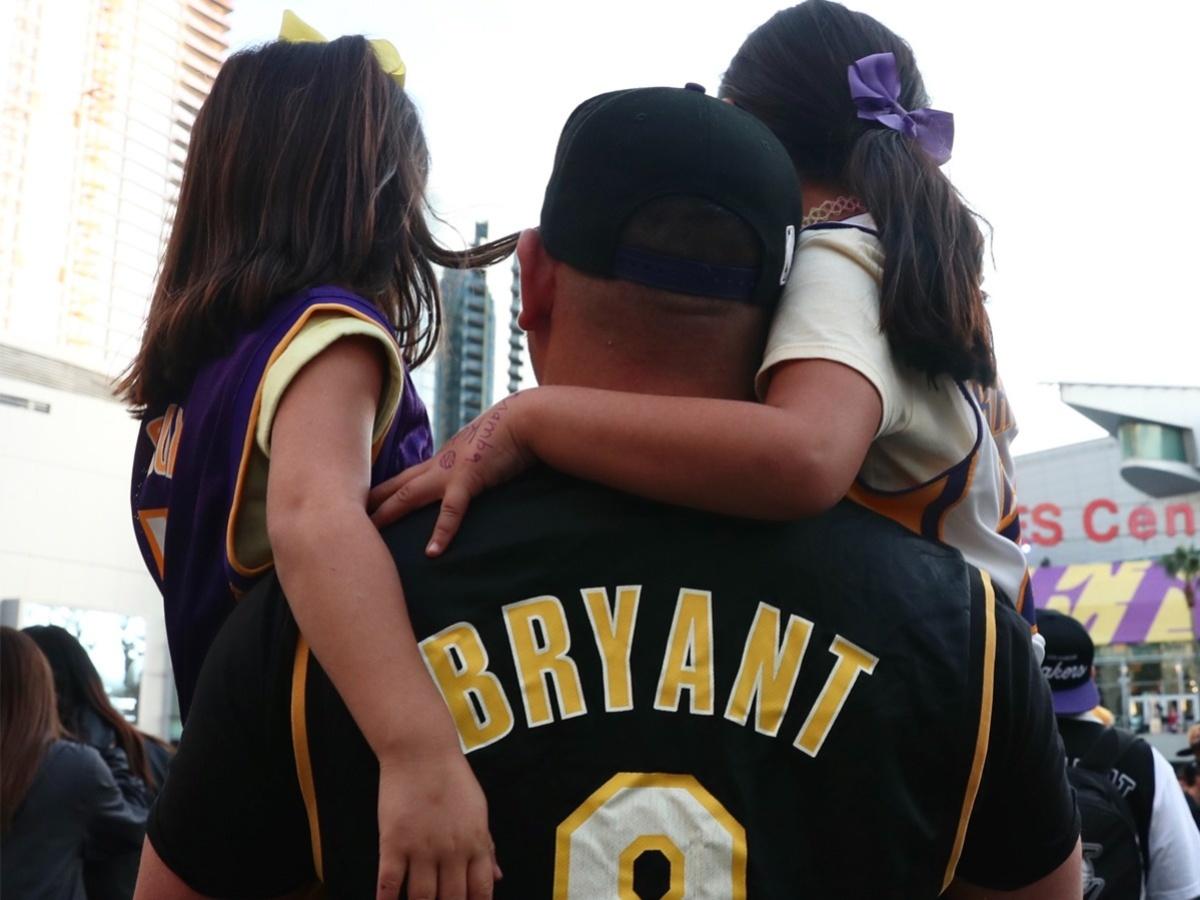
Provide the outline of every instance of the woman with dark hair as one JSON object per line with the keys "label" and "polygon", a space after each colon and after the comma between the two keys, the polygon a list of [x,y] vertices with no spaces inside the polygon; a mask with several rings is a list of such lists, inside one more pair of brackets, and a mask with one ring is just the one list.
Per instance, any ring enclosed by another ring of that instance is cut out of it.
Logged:
{"label": "woman with dark hair", "polygon": [[140,781],[130,775],[123,750],[114,744],[103,751],[66,739],[57,714],[53,677],[47,660],[33,640],[12,628],[0,628],[0,881],[0,894],[6,897],[54,900],[85,900],[84,859],[101,860],[136,851],[145,829],[147,803]]}
{"label": "woman with dark hair", "polygon": [[[418,111],[403,87],[405,65],[389,43],[350,35],[329,42],[288,12],[280,39],[233,54],[223,65],[193,125],[178,204],[139,352],[120,388],[142,424],[133,464],[133,525],[147,566],[163,594],[172,665],[185,720],[204,654],[239,596],[275,568],[305,640],[296,665],[307,665],[310,644],[380,761],[380,889],[394,895],[407,879],[409,896],[431,898],[470,885],[473,898],[490,891],[495,872],[484,797],[462,753],[452,720],[421,659],[406,612],[398,572],[366,509],[367,490],[431,453],[428,419],[406,371],[431,353],[441,325],[434,264],[460,268],[490,264],[512,253],[515,236],[459,254],[437,244],[426,221],[429,156]],[[143,858],[169,864],[168,848],[153,846]],[[304,740],[302,697],[292,719]]]}
{"label": "woman with dark hair", "polygon": [[[152,802],[165,778],[171,752],[165,743],[134,728],[110,702],[100,677],[87,652],[77,639],[59,626],[33,626],[23,630],[39,647],[49,663],[53,674],[59,720],[67,735],[104,753],[114,746],[122,750],[132,772],[145,786],[148,801]],[[114,858],[89,862],[85,867],[85,881],[89,900],[126,900],[133,895],[140,853],[135,849],[128,853]]]}
{"label": "woman with dark hair", "polygon": [[39,646],[49,663],[54,677],[59,720],[65,731],[77,740],[98,748],[118,745],[125,753],[132,771],[153,791],[160,787],[165,776],[171,752],[165,743],[134,728],[112,704],[106,693],[100,676],[87,652],[77,639],[63,628],[56,626],[33,626],[22,630]]}
{"label": "woman with dark hair", "polygon": [[444,497],[429,551],[444,550],[472,496],[539,459],[563,471],[654,499],[749,518],[783,520],[819,514],[846,496],[933,540],[951,544],[992,577],[997,588],[1032,623],[1033,606],[1024,556],[1016,542],[1019,526],[1008,443],[1016,427],[999,384],[982,283],[984,239],[975,217],[940,167],[950,156],[954,125],[950,114],[932,110],[911,47],[877,20],[827,0],[810,0],[776,14],[745,39],[724,76],[720,96],[762,119],[787,147],[800,178],[804,215],[791,266],[770,275],[785,284],[754,387],[761,403],[656,397],[560,386],[540,387],[509,399],[504,410],[488,410],[490,447],[467,465],[445,460],[413,468],[372,492],[373,517],[379,525]]}

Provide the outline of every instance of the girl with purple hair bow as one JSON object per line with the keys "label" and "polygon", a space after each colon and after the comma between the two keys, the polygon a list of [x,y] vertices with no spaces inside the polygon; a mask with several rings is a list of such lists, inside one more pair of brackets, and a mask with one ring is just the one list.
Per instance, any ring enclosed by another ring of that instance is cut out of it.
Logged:
{"label": "girl with purple hair bow", "polygon": [[[788,149],[800,178],[804,216],[754,388],[760,403],[660,397],[560,386],[540,387],[509,398],[502,413],[488,412],[491,449],[469,461],[426,463],[377,488],[370,499],[377,524],[393,520],[438,498],[444,503],[428,552],[444,551],[472,497],[539,460],[570,474],[661,501],[750,518],[783,520],[819,514],[847,497],[928,538],[955,546],[970,563],[989,573],[998,595],[1034,624],[1034,607],[1024,555],[1018,544],[1020,527],[1009,444],[1017,429],[998,377],[982,283],[984,239],[975,216],[940,167],[951,157],[954,116],[931,108],[911,47],[877,20],[827,0],[808,0],[776,14],[745,39],[725,74],[719,95],[763,120]],[[746,477],[730,460],[745,460],[745,467],[772,477]]]}
{"label": "girl with purple hair bow", "polygon": [[[826,0],[810,0],[776,14],[747,38],[725,73],[720,96],[766,121],[788,150],[800,176],[804,215],[795,253],[754,386],[760,403],[668,398],[559,386],[538,387],[509,399],[502,416],[490,415],[493,448],[476,462],[418,466],[377,488],[371,497],[377,523],[389,522],[440,497],[445,501],[428,552],[444,551],[472,497],[539,459],[565,472],[662,501],[752,518],[785,519],[821,514],[846,496],[931,539],[953,545],[973,564],[989,572],[998,592],[1032,623],[1034,606],[1022,550],[1009,444],[1017,428],[999,381],[981,282],[984,240],[975,216],[939,167],[951,157],[953,115],[931,108],[910,46],[876,20]],[[730,458],[750,461],[773,478],[730,478]]]}
{"label": "girl with purple hair bow", "polygon": [[[999,383],[981,282],[984,240],[974,215],[939,167],[949,159],[955,130],[952,114],[931,109],[909,45],[874,19],[825,0],[809,0],[775,15],[746,39],[725,74],[720,96],[765,120],[789,151],[800,176],[805,217],[754,389],[762,403],[670,399],[557,386],[536,388],[509,400],[504,416],[494,417],[497,450],[468,465],[420,466],[377,488],[372,497],[377,522],[390,521],[439,497],[445,500],[429,552],[443,551],[472,496],[540,459],[566,472],[659,500],[748,517],[785,519],[819,514],[847,496],[929,538],[957,546],[970,562],[990,572],[998,590],[1032,623],[1033,613],[1008,449],[1016,425]],[[755,460],[778,477],[730,480],[729,458]]]}

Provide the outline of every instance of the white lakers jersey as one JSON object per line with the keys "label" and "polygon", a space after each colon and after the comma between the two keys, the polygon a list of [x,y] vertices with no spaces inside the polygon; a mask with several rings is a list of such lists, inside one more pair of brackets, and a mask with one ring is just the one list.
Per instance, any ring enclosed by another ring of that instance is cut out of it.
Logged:
{"label": "white lakers jersey", "polygon": [[834,223],[824,223],[801,230],[794,264],[770,333],[757,384],[760,397],[765,394],[772,367],[790,360],[817,358],[835,361],[858,371],[874,385],[883,403],[879,430],[849,496],[853,500],[893,519],[916,533],[957,548],[969,562],[990,573],[996,585],[1032,624],[1033,605],[1025,556],[1018,545],[1019,526],[1009,445],[1017,426],[1002,388],[962,384],[944,375],[934,380],[896,361],[880,326],[880,290],[884,253],[869,215]]}

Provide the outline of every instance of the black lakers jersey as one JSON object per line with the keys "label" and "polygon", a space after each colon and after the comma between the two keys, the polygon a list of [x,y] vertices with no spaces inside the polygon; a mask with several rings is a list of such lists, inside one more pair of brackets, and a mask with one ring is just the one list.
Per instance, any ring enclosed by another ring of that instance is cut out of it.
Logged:
{"label": "black lakers jersey", "polygon": [[[449,553],[432,561],[422,553],[435,513],[430,509],[384,532],[401,574],[421,653],[458,726],[462,746],[487,795],[498,859],[505,873],[497,897],[590,900],[601,898],[935,897],[948,884],[965,855],[985,882],[990,848],[971,848],[970,825],[988,802],[1050,805],[1063,836],[1053,841],[1058,864],[1074,845],[1073,822],[1049,701],[1028,648],[1028,632],[1011,607],[994,603],[990,581],[950,551],[848,502],[819,519],[789,524],[749,522],[664,507],[541,470],[479,499]],[[374,896],[377,768],[373,756],[322,670],[299,639],[277,586],[250,594],[213,652],[182,749],[150,833],[165,861],[187,879],[188,854],[170,836],[172,817],[215,801],[199,776],[188,774],[189,743],[211,769],[216,735],[263,719],[261,770],[247,790],[276,790],[275,822],[255,822],[259,872],[302,865],[337,897]],[[1011,732],[1040,721],[1045,742],[1034,778],[1014,761],[1032,758]],[[269,862],[260,837],[268,832],[294,844]],[[1010,815],[994,829],[1028,847],[1029,836]]]}

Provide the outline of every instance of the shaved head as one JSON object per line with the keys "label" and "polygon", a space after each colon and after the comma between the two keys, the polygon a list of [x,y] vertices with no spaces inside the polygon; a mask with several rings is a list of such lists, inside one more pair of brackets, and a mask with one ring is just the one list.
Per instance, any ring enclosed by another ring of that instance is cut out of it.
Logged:
{"label": "shaved head", "polygon": [[[535,279],[525,285],[525,302],[539,302],[528,291],[549,290],[553,295],[552,327],[538,339],[531,334],[531,351],[542,383],[569,383],[664,394],[752,399],[753,382],[773,310],[751,303],[671,291],[623,280],[591,276],[548,256],[540,245],[536,263],[527,251],[522,257],[523,270],[529,265],[553,268],[552,287]],[[621,246],[647,251],[660,257],[684,259],[717,266],[757,268],[762,254],[755,234],[738,216],[702,198],[667,196],[647,203],[630,217],[621,234]]]}

